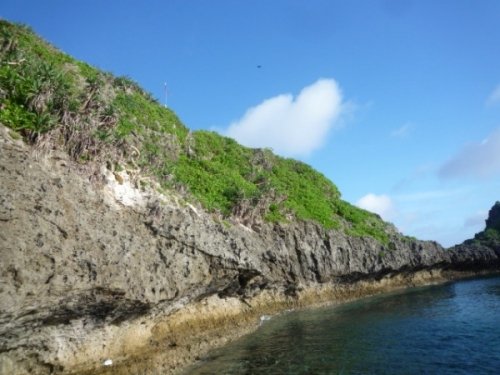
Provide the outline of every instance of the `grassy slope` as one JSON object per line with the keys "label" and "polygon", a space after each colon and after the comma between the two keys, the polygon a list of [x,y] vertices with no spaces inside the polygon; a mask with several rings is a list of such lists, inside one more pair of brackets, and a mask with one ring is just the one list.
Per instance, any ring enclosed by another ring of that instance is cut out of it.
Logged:
{"label": "grassy slope", "polygon": [[127,168],[156,180],[164,189],[173,188],[185,192],[190,199],[196,199],[207,209],[223,216],[238,215],[243,211],[256,207],[260,208],[259,215],[272,222],[300,219],[318,222],[327,228],[342,228],[351,235],[371,236],[385,243],[388,239],[388,226],[375,215],[342,201],[337,187],[321,174],[302,162],[277,156],[267,149],[251,149],[241,146],[233,140],[208,131],[190,132],[170,109],[165,108],[130,79],[102,72],[59,51],[38,37],[28,28],[0,20],[0,121],[38,147],[65,149],[74,159],[82,163],[90,161],[105,162],[111,168]]}

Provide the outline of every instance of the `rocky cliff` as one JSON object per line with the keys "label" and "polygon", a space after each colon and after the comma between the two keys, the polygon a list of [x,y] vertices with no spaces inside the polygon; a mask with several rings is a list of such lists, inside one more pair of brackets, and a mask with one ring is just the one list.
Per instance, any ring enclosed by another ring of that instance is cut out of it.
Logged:
{"label": "rocky cliff", "polygon": [[249,150],[211,132],[190,133],[172,113],[158,105],[132,82],[106,74],[57,51],[25,29],[0,20],[0,84],[0,374],[95,374],[175,373],[214,347],[255,328],[260,316],[317,303],[349,299],[394,288],[446,280],[481,272],[498,270],[500,264],[499,203],[491,210],[485,231],[453,249],[444,249],[438,244],[405,237],[375,215],[348,205],[332,183],[303,163],[277,157],[268,150]]}
{"label": "rocky cliff", "polygon": [[[129,183],[127,174],[115,175],[103,167],[91,182],[80,165],[71,161],[65,154],[37,155],[31,147],[11,137],[9,129],[2,127],[0,162],[1,180],[0,190],[1,256],[0,360],[2,373],[69,373],[102,368],[105,360],[112,357],[115,366],[135,355],[152,343],[182,354],[179,335],[190,335],[189,324],[193,325],[193,331],[203,337],[203,324],[207,324],[208,330],[225,325],[224,316],[253,316],[297,304],[312,292],[369,281],[389,280],[426,271],[442,276],[442,271],[495,269],[499,266],[500,248],[477,243],[463,244],[447,251],[436,243],[411,240],[394,232],[386,245],[372,238],[348,236],[341,230],[327,230],[312,222],[267,223],[258,232],[242,225],[218,221],[203,209],[184,202],[173,193],[166,195],[136,189]],[[185,326],[178,322],[183,316],[192,322]],[[489,223],[495,221],[496,209],[490,213]],[[162,371],[173,367],[170,362],[159,367]],[[321,300],[318,294],[311,302]]]}

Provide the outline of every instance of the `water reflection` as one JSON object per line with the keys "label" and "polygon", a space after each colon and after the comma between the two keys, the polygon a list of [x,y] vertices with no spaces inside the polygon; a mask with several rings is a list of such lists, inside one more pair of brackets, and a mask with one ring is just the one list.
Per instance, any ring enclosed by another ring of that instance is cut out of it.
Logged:
{"label": "water reflection", "polygon": [[[254,334],[246,337],[225,348],[217,351],[202,365],[190,369],[187,374],[352,374],[493,373],[500,367],[500,328],[496,318],[500,310],[500,279],[499,277],[417,289],[408,292],[370,298],[340,306],[290,313],[267,322]],[[485,350],[484,342],[488,344],[488,350]]]}

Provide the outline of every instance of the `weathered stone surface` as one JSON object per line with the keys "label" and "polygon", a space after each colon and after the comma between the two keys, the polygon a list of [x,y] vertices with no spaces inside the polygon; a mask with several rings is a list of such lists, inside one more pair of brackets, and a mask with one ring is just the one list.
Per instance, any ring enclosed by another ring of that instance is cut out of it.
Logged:
{"label": "weathered stone surface", "polygon": [[[85,370],[92,363],[100,363],[111,353],[127,358],[127,346],[117,341],[130,333],[138,346],[154,337],[156,319],[178,313],[191,304],[216,296],[220,300],[256,301],[265,292],[292,299],[302,290],[328,285],[352,283],[361,280],[377,280],[395,275],[411,274],[421,270],[475,270],[494,269],[499,266],[500,248],[481,245],[462,245],[446,251],[438,243],[413,240],[394,234],[386,246],[370,238],[349,237],[340,231],[326,230],[313,223],[261,224],[258,233],[242,225],[219,222],[200,208],[186,203],[176,196],[163,196],[134,189],[127,176],[116,177],[105,169],[91,179],[63,155],[38,156],[21,142],[10,139],[7,128],[1,128],[0,143],[0,373],[55,373]],[[490,214],[490,221],[495,224],[497,216]],[[131,343],[129,337],[122,342]]]}

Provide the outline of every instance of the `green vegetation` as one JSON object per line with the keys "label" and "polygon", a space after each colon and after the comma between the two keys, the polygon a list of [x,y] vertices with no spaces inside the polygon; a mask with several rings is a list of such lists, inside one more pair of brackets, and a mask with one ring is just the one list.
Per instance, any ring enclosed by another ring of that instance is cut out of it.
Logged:
{"label": "green vegetation", "polygon": [[495,242],[500,242],[500,231],[496,229],[492,228],[487,228],[486,230],[480,233],[479,238],[484,241]]}
{"label": "green vegetation", "polygon": [[347,233],[354,236],[363,236],[367,235],[379,240],[380,242],[387,243],[388,239],[387,228],[387,224],[381,220],[379,216],[370,212],[361,209],[352,205],[345,201],[339,200],[337,203],[337,214],[351,224],[351,228],[347,229]]}
{"label": "green vegetation", "polygon": [[252,151],[237,144],[234,140],[220,136],[212,132],[200,131],[192,134],[189,139],[187,152],[180,157],[173,171],[177,181],[189,187],[192,194],[206,207],[210,210],[219,210],[225,215],[229,215],[232,209],[241,201],[245,199],[255,199],[258,195],[258,188],[249,178],[252,171],[252,166],[250,162]]}
{"label": "green vegetation", "polygon": [[336,206],[339,202],[340,194],[337,188],[325,177],[304,163],[289,159],[276,158],[275,163],[272,168],[269,178],[271,184],[281,196],[286,198],[283,203],[283,206],[296,215],[300,219],[317,221],[327,228],[340,227],[335,214]]}
{"label": "green vegetation", "polygon": [[75,160],[86,163],[105,162],[112,169],[134,170],[159,182],[162,190],[175,189],[185,194],[187,199],[195,199],[207,209],[223,217],[238,216],[250,211],[255,212],[269,222],[288,222],[295,219],[316,221],[326,228],[342,229],[352,236],[370,236],[386,244],[389,238],[387,225],[378,216],[355,207],[340,199],[340,192],[327,178],[302,162],[277,156],[267,149],[252,149],[241,146],[233,140],[208,131],[190,132],[172,111],[162,106],[136,83],[125,77],[116,78],[57,50],[35,35],[29,28],[0,21],[0,121],[31,143],[39,147],[65,149]]}
{"label": "green vegetation", "polygon": [[481,244],[494,248],[500,244],[500,202],[496,202],[494,206],[490,209],[488,217],[486,221],[486,227],[484,231],[480,232],[475,235],[474,239],[470,240],[472,243]]}
{"label": "green vegetation", "polygon": [[486,220],[486,229],[476,234],[473,239],[465,241],[465,243],[470,244],[479,244],[494,248],[499,246],[500,242],[500,202],[497,201],[490,210],[488,216]]}
{"label": "green vegetation", "polygon": [[475,235],[473,239],[466,240],[465,243],[468,244],[484,245],[492,248],[497,247],[500,243],[500,232],[498,229],[490,228],[486,228],[485,230],[480,232]]}

